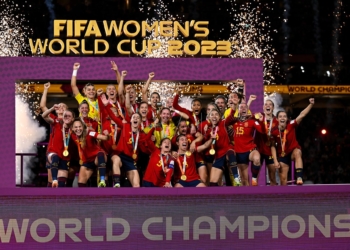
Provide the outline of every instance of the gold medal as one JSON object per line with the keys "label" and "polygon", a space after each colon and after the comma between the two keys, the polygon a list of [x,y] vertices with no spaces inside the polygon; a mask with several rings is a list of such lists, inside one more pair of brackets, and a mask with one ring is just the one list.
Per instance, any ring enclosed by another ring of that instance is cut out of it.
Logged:
{"label": "gold medal", "polygon": [[189,157],[191,156],[191,152],[190,151],[186,151],[186,156]]}
{"label": "gold medal", "polygon": [[215,149],[210,149],[209,153],[211,154],[209,155],[214,155],[215,153]]}
{"label": "gold medal", "polygon": [[83,163],[83,161],[81,160],[79,160],[79,164],[82,165]]}
{"label": "gold medal", "polygon": [[283,157],[285,156],[285,152],[283,151],[281,154],[282,158]]}
{"label": "gold medal", "polygon": [[135,152],[132,156],[132,157],[135,161],[137,158],[137,154]]}
{"label": "gold medal", "polygon": [[187,178],[186,175],[183,174],[181,177],[181,180],[186,181]]}
{"label": "gold medal", "polygon": [[260,116],[259,114],[255,114],[255,119],[259,120]]}
{"label": "gold medal", "polygon": [[63,156],[67,157],[69,154],[68,150],[65,149],[63,152]]}
{"label": "gold medal", "polygon": [[113,151],[114,150],[118,147],[114,144],[112,146]]}

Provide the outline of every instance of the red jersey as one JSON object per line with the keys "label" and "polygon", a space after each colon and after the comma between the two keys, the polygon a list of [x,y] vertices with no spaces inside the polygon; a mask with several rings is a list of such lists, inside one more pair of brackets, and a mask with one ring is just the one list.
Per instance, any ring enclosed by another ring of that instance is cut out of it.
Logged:
{"label": "red jersey", "polygon": [[[149,147],[152,152],[149,162],[144,175],[143,180],[150,182],[152,182],[155,186],[159,187],[163,187],[164,186],[166,182],[171,182],[171,180],[173,173],[175,164],[175,160],[170,154],[166,155],[161,155],[161,150],[156,147],[155,147],[154,143],[148,143]],[[164,167],[164,172],[163,169],[163,165]],[[162,165],[162,161],[163,159],[163,163]]]}
{"label": "red jersey", "polygon": [[[116,147],[115,152],[118,154],[122,153],[130,157],[132,157],[136,143],[137,139],[137,133],[133,133],[131,128],[131,124],[129,123],[124,123],[117,117],[113,113],[110,108],[106,108],[107,111],[110,117],[117,125],[117,126],[121,128],[120,137]],[[136,150],[136,154],[137,152],[146,140],[150,140],[152,134],[147,134],[142,131],[139,131],[138,145]],[[125,119],[128,120],[130,119],[128,115],[126,113]]]}
{"label": "red jersey", "polygon": [[201,122],[199,125],[198,131],[202,134],[205,135],[206,133],[205,127],[207,127],[207,131],[212,126],[210,121],[208,120],[204,120],[206,121]]}
{"label": "red jersey", "polygon": [[[278,122],[276,118],[274,116],[271,124],[271,120],[266,120],[265,118],[267,117],[263,113],[264,121],[263,123],[265,127],[265,133],[261,133],[257,131],[256,132],[255,136],[254,141],[257,146],[259,152],[262,154],[266,155],[271,156],[271,132],[274,128],[274,127],[278,126]],[[267,134],[269,130],[270,132],[270,138]],[[271,130],[270,131],[270,127],[271,125]]]}
{"label": "red jersey", "polygon": [[211,132],[212,130],[217,128],[217,133],[215,143],[210,147],[208,149],[209,151],[213,145],[214,146],[215,152],[215,158],[217,159],[222,157],[226,154],[229,149],[233,149],[233,145],[230,142],[230,140],[226,130],[226,121],[221,119],[215,128],[213,127],[208,128],[208,129],[205,136],[207,142],[211,137]]}
{"label": "red jersey", "polygon": [[89,117],[84,117],[82,120],[85,124],[89,130],[98,131],[98,122]]}
{"label": "red jersey", "polygon": [[[57,120],[59,119],[54,119],[53,123],[51,125],[51,134],[49,143],[47,151],[47,153],[56,153],[60,159],[62,159],[68,161],[70,160],[70,153],[67,157],[63,156],[63,151],[65,150],[64,143],[63,133],[62,131],[63,127],[63,123]],[[65,139],[67,143],[67,147],[69,145],[68,136],[70,141],[71,139],[71,133],[69,129],[65,127],[64,131],[65,135]]]}
{"label": "red jersey", "polygon": [[73,133],[72,134],[72,138],[75,142],[78,148],[80,158],[83,162],[84,163],[90,162],[94,162],[96,157],[99,152],[103,152],[103,150],[98,146],[97,139],[96,139],[99,134],[97,132],[93,131],[88,131],[88,133],[86,137],[85,145],[83,147],[82,143],[77,136]]}
{"label": "red jersey", "polygon": [[281,144],[285,137],[285,144],[284,151],[286,155],[287,155],[292,152],[295,148],[301,148],[296,139],[296,136],[295,129],[298,124],[297,124],[296,120],[291,120],[287,125],[285,130],[284,131],[280,131],[277,125],[271,132],[274,141],[277,145],[277,156],[281,156],[282,148]]}
{"label": "red jersey", "polygon": [[241,153],[248,152],[253,149],[256,148],[256,144],[254,142],[254,134],[255,130],[256,130],[261,133],[265,133],[260,123],[257,121],[253,119],[248,119],[244,121],[240,121],[236,119],[236,120],[233,126],[234,133],[233,137],[234,145],[234,149],[236,153]]}
{"label": "red jersey", "polygon": [[147,120],[152,121],[154,121],[156,119],[157,113],[157,109],[155,109],[150,105],[148,103],[148,107]]}
{"label": "red jersey", "polygon": [[[177,182],[180,180],[182,175],[186,175],[186,182],[188,182],[196,180],[200,180],[200,178],[197,172],[197,165],[203,165],[204,163],[202,159],[199,155],[199,154],[195,152],[190,155],[191,156],[186,156],[186,154],[182,154],[178,156],[177,163],[175,168],[174,177],[174,181]],[[186,167],[184,169],[183,167],[185,163]]]}
{"label": "red jersey", "polygon": [[110,138],[109,140],[101,141],[101,145],[102,149],[110,155],[113,151],[113,145],[117,145],[118,142],[120,137],[121,131],[121,127],[116,124],[113,124],[111,120],[107,119],[103,124],[102,127],[102,131],[108,131]]}

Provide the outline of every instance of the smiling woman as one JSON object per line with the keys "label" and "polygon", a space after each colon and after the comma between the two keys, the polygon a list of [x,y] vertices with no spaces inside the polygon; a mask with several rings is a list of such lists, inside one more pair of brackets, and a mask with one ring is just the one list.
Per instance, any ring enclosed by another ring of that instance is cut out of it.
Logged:
{"label": "smiling woman", "polygon": [[[89,110],[88,116],[94,120],[99,123],[100,119],[100,111],[97,99],[96,98],[96,91],[94,85],[91,83],[87,83],[84,88],[83,91],[84,96],[81,94],[76,84],[76,79],[78,70],[80,67],[80,63],[74,63],[73,68],[73,72],[71,80],[71,87],[75,98],[78,102],[80,104],[85,100],[88,104],[90,109]],[[98,130],[100,133],[101,129],[100,126],[98,126]]]}

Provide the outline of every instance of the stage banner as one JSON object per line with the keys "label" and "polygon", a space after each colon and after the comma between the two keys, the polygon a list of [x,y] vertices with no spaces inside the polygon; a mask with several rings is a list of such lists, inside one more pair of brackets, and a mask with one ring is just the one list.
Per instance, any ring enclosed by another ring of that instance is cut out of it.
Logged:
{"label": "stage banner", "polygon": [[150,249],[237,249],[258,247],[260,249],[348,249],[350,240],[350,195],[348,186],[338,187],[339,192],[317,192],[315,187],[304,187],[308,192],[298,192],[302,187],[279,187],[278,191],[270,187],[261,187],[257,193],[254,187],[242,189],[238,188],[186,189],[142,189],[137,196],[130,188],[123,191],[89,189],[64,191],[32,189],[33,195],[24,195],[17,191],[10,196],[1,192],[0,231],[1,249]]}

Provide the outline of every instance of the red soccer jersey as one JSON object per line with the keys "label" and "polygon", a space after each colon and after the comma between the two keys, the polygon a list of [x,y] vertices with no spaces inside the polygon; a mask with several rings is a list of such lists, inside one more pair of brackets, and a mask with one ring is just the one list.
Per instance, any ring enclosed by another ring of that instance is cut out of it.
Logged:
{"label": "red soccer jersey", "polygon": [[[148,143],[152,151],[148,165],[146,171],[144,175],[143,180],[150,182],[152,182],[155,186],[159,187],[163,187],[164,186],[166,182],[170,182],[174,169],[175,164],[175,160],[170,154],[161,156],[161,152],[160,149],[156,148],[154,144],[155,143]],[[162,157],[164,165],[162,165],[161,157]],[[164,172],[163,170],[163,166],[164,166]]]}
{"label": "red soccer jersey", "polygon": [[121,127],[116,124],[113,124],[111,120],[107,119],[103,124],[102,127],[102,131],[108,131],[110,138],[109,140],[101,141],[101,145],[102,149],[110,155],[113,151],[113,145],[115,145],[115,148],[119,140],[121,132]]}
{"label": "red soccer jersey", "polygon": [[236,121],[233,126],[234,131],[234,135],[233,139],[234,143],[234,149],[236,153],[241,153],[248,152],[253,149],[256,148],[256,144],[254,142],[254,133],[256,129],[259,133],[263,133],[263,129],[260,123],[257,121],[253,119],[247,119],[249,120],[241,121]]}
{"label": "red soccer jersey", "polygon": [[83,120],[89,130],[98,131],[98,122],[89,117],[84,117]]}
{"label": "red soccer jersey", "polygon": [[226,121],[221,119],[215,128],[213,127],[208,128],[205,138],[206,141],[211,138],[211,131],[217,127],[217,134],[215,142],[213,145],[207,149],[210,150],[212,146],[213,146],[214,146],[215,152],[215,157],[216,159],[220,158],[226,154],[229,149],[233,149],[233,145],[230,142],[229,137],[227,133],[225,125]]}
{"label": "red soccer jersey", "polygon": [[280,131],[277,125],[271,133],[275,142],[277,145],[277,155],[280,156],[282,151],[282,147],[281,145],[283,141],[284,137],[286,137],[285,146],[284,151],[286,155],[290,153],[296,148],[301,148],[298,143],[296,139],[296,136],[295,129],[298,124],[297,124],[296,120],[291,120],[287,125],[285,130],[284,131]]}
{"label": "red soccer jersey", "polygon": [[[175,167],[174,177],[174,181],[177,182],[180,180],[183,173],[186,177],[186,182],[188,182],[196,180],[200,180],[200,178],[197,172],[196,164],[197,165],[203,165],[204,163],[202,159],[199,155],[198,153],[194,152],[189,156],[184,155],[186,154],[182,154],[178,156],[177,163]],[[183,167],[185,158],[186,158],[186,163],[187,163],[185,168]]]}
{"label": "red soccer jersey", "polygon": [[202,134],[204,135],[206,134],[206,130],[208,130],[212,126],[209,120],[206,120],[200,123],[198,131]]}
{"label": "red soccer jersey", "polygon": [[147,120],[152,121],[154,121],[156,119],[157,113],[157,109],[155,109],[150,105],[148,103],[148,107]]}
{"label": "red soccer jersey", "polygon": [[[137,133],[133,133],[131,129],[131,124],[129,123],[122,123],[119,118],[114,115],[110,108],[106,109],[111,119],[121,128],[120,137],[115,152],[118,154],[122,153],[130,157],[132,157],[136,143],[137,137]],[[146,134],[142,131],[139,131],[138,146],[137,144],[136,154],[145,141],[150,139],[152,135],[151,133]],[[125,119],[127,120],[129,119],[128,115],[126,115]]]}
{"label": "red soccer jersey", "polygon": [[78,137],[73,133],[72,134],[72,138],[75,142],[78,148],[79,154],[80,159],[85,163],[90,162],[94,162],[96,157],[99,152],[103,152],[103,150],[98,146],[96,138],[98,135],[98,133],[94,131],[89,131],[86,137],[86,141],[84,147],[83,146]]}
{"label": "red soccer jersey", "polygon": [[[68,161],[70,160],[70,153],[67,157],[63,156],[63,152],[65,149],[64,145],[62,127],[63,129],[63,124],[56,119],[55,118],[53,122],[51,125],[51,131],[50,141],[48,146],[47,153],[56,153],[60,159],[62,159]],[[67,141],[67,145],[69,145],[68,137],[68,136],[72,136],[69,129],[65,129],[65,138]]]}
{"label": "red soccer jersey", "polygon": [[[265,115],[263,115],[264,117],[264,121],[263,123],[265,127],[265,133],[261,133],[257,131],[256,132],[255,136],[254,141],[257,146],[259,152],[266,155],[271,156],[271,146],[270,148],[271,143],[271,139],[270,137],[269,139],[267,134],[270,129],[271,132],[274,128],[274,127],[278,126],[278,122],[276,118],[274,117],[272,121],[272,125],[270,120],[265,120]],[[271,131],[270,128],[270,124],[271,126]]]}

